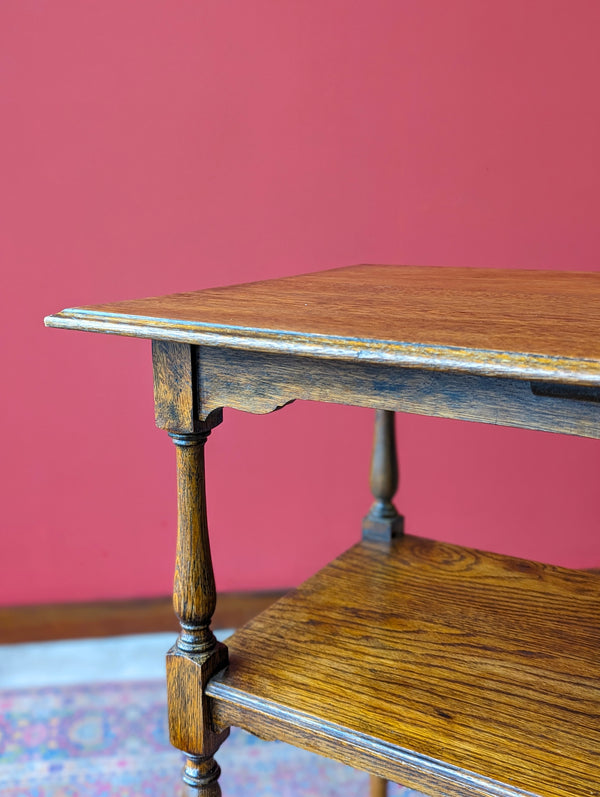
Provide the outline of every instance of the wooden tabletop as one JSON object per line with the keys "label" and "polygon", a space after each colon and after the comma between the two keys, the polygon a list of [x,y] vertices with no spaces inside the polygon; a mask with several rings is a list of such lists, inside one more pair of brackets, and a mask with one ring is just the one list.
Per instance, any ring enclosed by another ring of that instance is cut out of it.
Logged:
{"label": "wooden tabletop", "polygon": [[600,273],[360,265],[303,275],[227,287],[64,310],[46,319],[46,325],[258,351],[291,352],[305,355],[514,377],[543,379],[586,385],[600,385]]}

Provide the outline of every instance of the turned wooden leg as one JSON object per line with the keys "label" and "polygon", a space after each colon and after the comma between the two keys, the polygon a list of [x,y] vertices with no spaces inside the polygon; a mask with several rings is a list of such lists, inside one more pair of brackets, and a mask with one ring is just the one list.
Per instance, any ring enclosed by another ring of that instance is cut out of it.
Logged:
{"label": "turned wooden leg", "polygon": [[[390,540],[403,534],[403,518],[398,512],[392,500],[398,487],[398,469],[395,434],[395,415],[393,411],[376,410],[373,450],[371,462],[370,485],[375,500],[368,514],[363,521],[363,539]],[[377,776],[370,775],[370,797],[386,797],[388,781]]]}
{"label": "turned wooden leg", "polygon": [[178,512],[177,552],[174,585],[174,608],[181,624],[181,632],[174,646],[167,654],[168,711],[171,743],[187,755],[182,779],[204,797],[221,797],[218,782],[220,770],[213,757],[230,730],[215,731],[212,724],[209,701],[204,691],[211,677],[227,665],[227,648],[215,639],[209,625],[217,602],[208,532],[206,508],[204,449],[210,430],[222,422],[222,410],[215,410],[206,417],[202,415],[198,390],[198,348],[181,342],[153,341],[152,351],[153,357],[155,412],[157,426],[169,433],[176,447]]}
{"label": "turned wooden leg", "polygon": [[388,780],[372,775],[370,777],[370,788],[369,797],[387,797],[388,789]]}
{"label": "turned wooden leg", "polygon": [[370,487],[375,499],[368,514],[363,520],[362,530],[364,539],[389,540],[403,534],[403,518],[398,512],[392,500],[398,487],[398,469],[395,434],[394,411],[376,410],[374,438],[370,477]]}
{"label": "turned wooden leg", "polygon": [[209,626],[216,604],[216,594],[208,534],[205,494],[204,447],[210,428],[195,433],[170,433],[177,450],[178,527],[176,567],[174,586],[174,609],[180,621],[181,631],[176,643],[167,656],[167,677],[169,700],[169,722],[171,743],[186,753],[183,781],[197,789],[201,797],[219,797],[221,793],[217,782],[221,771],[213,756],[230,731],[216,732],[212,729],[209,705],[204,693],[207,682],[213,675],[227,665],[227,648],[217,641]]}
{"label": "turned wooden leg", "polygon": [[178,530],[173,602],[175,612],[180,621],[181,632],[176,644],[179,650],[201,656],[213,650],[217,642],[209,626],[216,606],[216,593],[207,525],[205,487],[204,445],[210,433],[210,428],[200,433],[169,433],[176,446],[178,513]]}

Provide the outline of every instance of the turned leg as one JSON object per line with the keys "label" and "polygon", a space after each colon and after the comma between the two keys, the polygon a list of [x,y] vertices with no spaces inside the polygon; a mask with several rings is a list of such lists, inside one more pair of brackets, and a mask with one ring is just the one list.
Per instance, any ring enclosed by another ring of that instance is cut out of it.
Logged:
{"label": "turned leg", "polygon": [[392,500],[398,487],[398,469],[394,421],[395,415],[393,411],[376,410],[374,437],[370,476],[370,487],[375,500],[368,514],[363,520],[363,539],[388,540],[403,535],[403,518],[398,512]]}
{"label": "turned leg", "polygon": [[369,797],[387,797],[388,789],[388,780],[372,775],[370,777],[370,790]]}
{"label": "turned leg", "polygon": [[208,534],[206,514],[204,465],[204,446],[211,429],[198,433],[170,434],[176,446],[177,456],[178,522],[177,554],[174,587],[174,609],[180,621],[181,631],[176,643],[167,656],[167,678],[169,698],[169,722],[171,742],[187,754],[183,777],[186,783],[198,789],[201,797],[219,797],[220,791],[217,781],[221,771],[212,757],[229,732],[215,733],[211,727],[209,706],[204,691],[208,680],[227,664],[227,648],[217,641],[209,626],[216,604],[216,594]]}
{"label": "turned leg", "polygon": [[183,781],[198,790],[199,797],[221,797],[218,781],[220,770],[213,756],[230,730],[215,731],[212,724],[210,706],[204,690],[210,678],[227,665],[227,648],[217,641],[209,626],[217,603],[208,531],[206,507],[204,447],[211,430],[222,421],[222,413],[217,410],[202,421],[197,398],[197,351],[192,345],[164,342],[153,342],[153,355],[156,421],[158,426],[168,432],[176,446],[178,521],[176,563],[174,583],[174,609],[181,626],[179,637],[167,656],[168,707],[170,738],[173,745],[184,752],[186,757]]}
{"label": "turned leg", "polygon": [[[393,411],[376,410],[374,437],[370,476],[370,487],[375,500],[368,514],[363,521],[363,539],[390,540],[403,534],[403,518],[398,512],[392,500],[398,487],[398,469],[395,434],[395,415]],[[375,775],[370,775],[370,797],[386,797],[387,793],[388,781]]]}

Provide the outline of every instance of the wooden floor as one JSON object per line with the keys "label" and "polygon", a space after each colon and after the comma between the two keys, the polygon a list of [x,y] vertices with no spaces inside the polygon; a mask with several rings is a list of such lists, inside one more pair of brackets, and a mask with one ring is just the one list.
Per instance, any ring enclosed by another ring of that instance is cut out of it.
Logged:
{"label": "wooden floor", "polygon": [[[88,603],[53,604],[13,607],[0,607],[0,644],[121,635],[126,634],[171,631],[176,634],[179,628],[178,623],[173,611],[171,596],[158,598]],[[232,592],[219,595],[212,625],[213,629],[239,628],[282,596],[284,592]]]}

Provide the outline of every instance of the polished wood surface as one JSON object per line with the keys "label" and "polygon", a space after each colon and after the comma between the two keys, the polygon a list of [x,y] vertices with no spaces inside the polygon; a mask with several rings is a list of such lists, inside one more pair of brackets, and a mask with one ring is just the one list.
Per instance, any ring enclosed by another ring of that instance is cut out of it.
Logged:
{"label": "polished wood surface", "polygon": [[580,797],[600,794],[600,577],[408,536],[387,544],[364,542],[354,547],[227,640],[231,665],[208,685],[216,717],[223,725],[236,724],[263,736],[280,738],[434,795],[521,795],[526,792],[545,797]]}
{"label": "polished wood surface", "polygon": [[48,325],[250,350],[294,352],[305,355],[439,369],[522,378],[533,378],[600,386],[600,273],[576,273],[450,268],[428,268],[372,265],[351,267],[238,286],[70,309],[45,319]]}

